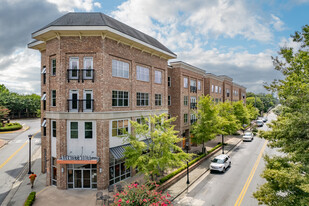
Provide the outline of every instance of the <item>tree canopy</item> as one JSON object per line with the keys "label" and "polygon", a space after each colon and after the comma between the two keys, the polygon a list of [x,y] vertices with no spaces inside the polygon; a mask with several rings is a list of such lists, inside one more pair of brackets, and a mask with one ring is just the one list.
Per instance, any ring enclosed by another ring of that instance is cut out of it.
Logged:
{"label": "tree canopy", "polygon": [[309,129],[308,125],[309,119],[309,35],[309,25],[303,27],[301,32],[296,32],[292,37],[294,42],[299,43],[299,50],[294,50],[293,48],[285,47],[281,48],[279,53],[280,57],[273,58],[275,69],[281,72],[284,76],[284,80],[276,80],[265,87],[273,92],[277,92],[282,106],[281,111],[278,116],[276,121],[273,121],[270,125],[272,130],[261,133],[261,136],[270,141],[269,145],[279,149],[284,155],[272,157],[265,156],[266,168],[261,176],[268,181],[263,185],[254,193],[254,197],[258,200],[260,204],[289,206],[294,205],[303,206],[308,205],[309,201]]}
{"label": "tree canopy", "polygon": [[233,109],[231,102],[227,101],[225,102],[221,102],[217,105],[219,118],[219,122],[218,126],[220,130],[219,134],[225,135],[229,135],[235,133],[240,127],[240,126],[236,117],[234,114]]}

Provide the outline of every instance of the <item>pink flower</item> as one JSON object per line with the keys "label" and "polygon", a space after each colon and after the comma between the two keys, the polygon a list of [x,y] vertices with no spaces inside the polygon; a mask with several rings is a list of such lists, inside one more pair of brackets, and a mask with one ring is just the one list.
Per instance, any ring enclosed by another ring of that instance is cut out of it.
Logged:
{"label": "pink flower", "polygon": [[130,201],[131,200],[127,200],[126,203],[129,203]]}
{"label": "pink flower", "polygon": [[142,200],[145,202],[147,202],[147,200],[145,199]]}
{"label": "pink flower", "polygon": [[170,193],[169,195],[167,191],[167,197],[171,197]]}
{"label": "pink flower", "polygon": [[122,201],[121,197],[118,201],[118,202],[122,202]]}

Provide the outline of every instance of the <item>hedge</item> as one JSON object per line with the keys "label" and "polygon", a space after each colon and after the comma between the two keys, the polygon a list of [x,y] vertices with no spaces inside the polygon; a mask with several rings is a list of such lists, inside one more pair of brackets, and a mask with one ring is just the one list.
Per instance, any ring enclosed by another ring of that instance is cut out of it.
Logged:
{"label": "hedge", "polygon": [[[162,178],[159,180],[159,184],[161,184],[165,182],[181,172],[188,167],[185,165],[172,172],[166,176]],[[198,161],[202,158],[211,153],[222,145],[222,143],[220,143],[214,147],[207,152],[207,154],[206,153],[199,156],[191,161],[190,161],[188,165],[190,166],[197,162]]]}
{"label": "hedge", "polygon": [[24,204],[24,206],[32,206],[33,202],[34,203],[36,195],[36,192],[31,192],[26,200]]}
{"label": "hedge", "polygon": [[18,123],[8,123],[4,125],[6,126],[4,127],[0,127],[0,131],[12,131],[17,130],[23,128],[21,127],[23,126]]}

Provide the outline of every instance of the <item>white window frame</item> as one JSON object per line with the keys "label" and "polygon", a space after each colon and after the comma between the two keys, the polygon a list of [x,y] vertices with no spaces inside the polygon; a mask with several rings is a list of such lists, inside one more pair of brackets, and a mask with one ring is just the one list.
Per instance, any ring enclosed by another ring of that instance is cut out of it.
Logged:
{"label": "white window frame", "polygon": [[[77,112],[79,109],[79,90],[70,90],[69,93],[69,99],[72,101],[69,101],[69,111],[72,112]],[[76,94],[77,94],[77,108],[74,108],[73,110],[73,103],[72,99],[73,101],[73,95]]]}
{"label": "white window frame", "polygon": [[[94,130],[93,132],[94,128],[94,125],[92,121],[85,121],[83,122],[84,126],[84,138],[87,139],[93,139],[94,137]],[[86,138],[86,132],[89,132],[89,129],[86,129],[86,123],[91,123],[91,138]]]}
{"label": "white window frame", "polygon": [[140,81],[149,82],[149,68],[140,66],[138,66],[140,65],[136,66],[136,79]]}
{"label": "white window frame", "polygon": [[201,81],[198,81],[197,88],[198,86],[198,90],[201,90]]}
{"label": "white window frame", "polygon": [[46,127],[46,119],[44,119],[41,126],[44,127]]}
{"label": "white window frame", "polygon": [[[79,75],[79,57],[70,57],[69,60],[69,70],[70,68],[69,73],[69,78],[72,79],[78,79]],[[78,63],[76,65],[76,76],[74,75],[73,77],[73,62],[74,62]]]}
{"label": "white window frame", "polygon": [[184,124],[187,124],[188,122],[188,114],[186,112],[184,115]]}
{"label": "white window frame", "polygon": [[[130,99],[129,92],[127,91],[116,90],[112,90],[112,103],[112,107],[128,107],[130,106]],[[114,99],[113,96],[113,92],[117,92],[116,102],[117,100],[117,102],[116,106],[113,105],[113,99]],[[120,100],[119,95],[120,97],[119,92],[123,92],[123,96],[122,100],[123,101],[123,105],[119,105],[119,98]],[[127,97],[128,105],[124,105],[124,103],[126,98],[124,96],[125,96],[125,92],[128,93],[128,99]]]}
{"label": "white window frame", "polygon": [[162,71],[155,70],[155,81],[154,82],[158,84],[161,84],[162,82]]}
{"label": "white window frame", "polygon": [[218,93],[218,86],[215,86],[215,93]]}
{"label": "white window frame", "polygon": [[197,102],[197,98],[195,97],[190,97],[190,103],[196,103]]}
{"label": "white window frame", "polygon": [[184,88],[188,88],[188,77],[184,77]]}
{"label": "white window frame", "polygon": [[[128,133],[132,132],[131,131],[130,124],[130,119],[115,119],[116,120],[111,120],[110,123],[110,136],[113,137],[117,137],[122,135],[118,135],[118,131],[120,127],[118,127],[118,122],[121,121],[125,121],[127,120],[128,122]],[[113,122],[116,121],[117,121],[117,129],[116,127],[117,131],[117,135],[115,136],[113,136],[113,130],[112,132],[113,128]]]}
{"label": "white window frame", "polygon": [[130,66],[129,63],[122,61],[114,59],[112,61],[112,75],[113,77],[117,77],[129,79]]}
{"label": "white window frame", "polygon": [[214,92],[214,85],[212,85],[211,90],[211,92]]}
{"label": "white window frame", "polygon": [[[84,90],[83,93],[83,111],[92,111],[93,109],[93,103],[95,103],[91,100],[93,100],[93,90]],[[87,110],[86,105],[87,102],[86,101],[87,94],[90,94],[91,96],[90,103],[91,101],[91,108],[88,108]]]}
{"label": "white window frame", "polygon": [[41,101],[46,101],[46,93],[43,93],[42,98],[41,96]]}
{"label": "white window frame", "polygon": [[[162,94],[155,94],[155,106],[162,106]],[[160,104],[157,104],[157,100],[159,103]],[[156,97],[161,97],[159,98]]]}
{"label": "white window frame", "polygon": [[[52,73],[50,73],[52,77],[53,76],[56,76],[56,72],[57,64],[56,58],[51,58],[51,66],[50,64],[51,68],[50,66],[51,70],[50,72]],[[55,61],[55,68],[53,65],[53,61]]]}
{"label": "white window frame", "polygon": [[191,78],[190,82],[190,86],[192,86],[196,87],[196,80],[192,80]]}
{"label": "white window frame", "polygon": [[[138,92],[136,94],[136,106],[138,107],[149,106],[149,93]],[[144,101],[144,105],[142,105],[142,101]],[[145,102],[147,99],[147,104],[145,104]],[[147,98],[145,98],[146,96],[147,93]],[[144,98],[141,97],[143,96]],[[137,94],[139,93],[139,95]],[[139,98],[137,97],[139,96]],[[138,103],[139,101],[139,105]]]}
{"label": "white window frame", "polygon": [[[51,107],[56,107],[57,103],[56,102],[57,93],[56,90],[51,90]],[[53,93],[55,92],[55,97],[53,97]],[[53,104],[53,100],[55,100],[55,104]]]}
{"label": "white window frame", "polygon": [[[88,71],[84,71],[83,74],[83,79],[93,79],[93,57],[85,57],[83,58],[83,62],[84,66],[83,64],[84,69],[91,69],[91,70],[88,74]],[[91,68],[86,68],[86,61],[89,60],[91,61]],[[89,75],[90,73],[90,77]]]}
{"label": "white window frame", "polygon": [[188,106],[188,96],[184,96],[184,106]]}
{"label": "white window frame", "polygon": [[221,86],[220,88],[219,86],[219,94],[221,94],[222,90]]}
{"label": "white window frame", "polygon": [[[79,139],[79,122],[77,121],[70,121],[69,124],[69,133],[70,139]],[[72,138],[71,131],[72,133],[72,126],[71,128],[72,124],[73,123],[77,123],[77,129],[74,129],[74,132],[77,132],[77,138]]]}
{"label": "white window frame", "polygon": [[[57,135],[56,132],[57,134],[57,124],[55,120],[51,120],[51,137],[56,138]],[[56,136],[52,135],[54,134],[53,130],[55,129],[55,133]],[[54,122],[55,124],[55,128],[54,127]]]}

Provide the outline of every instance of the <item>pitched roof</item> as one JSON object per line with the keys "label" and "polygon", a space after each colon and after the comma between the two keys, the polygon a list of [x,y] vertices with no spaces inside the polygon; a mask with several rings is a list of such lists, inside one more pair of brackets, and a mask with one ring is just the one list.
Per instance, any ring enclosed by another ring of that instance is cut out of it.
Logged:
{"label": "pitched roof", "polygon": [[45,29],[49,27],[56,26],[107,26],[120,32],[130,36],[151,45],[162,50],[171,54],[176,55],[166,47],[154,38],[123,23],[117,20],[102,13],[96,12],[70,12],[59,18],[47,25],[32,34],[34,34]]}

